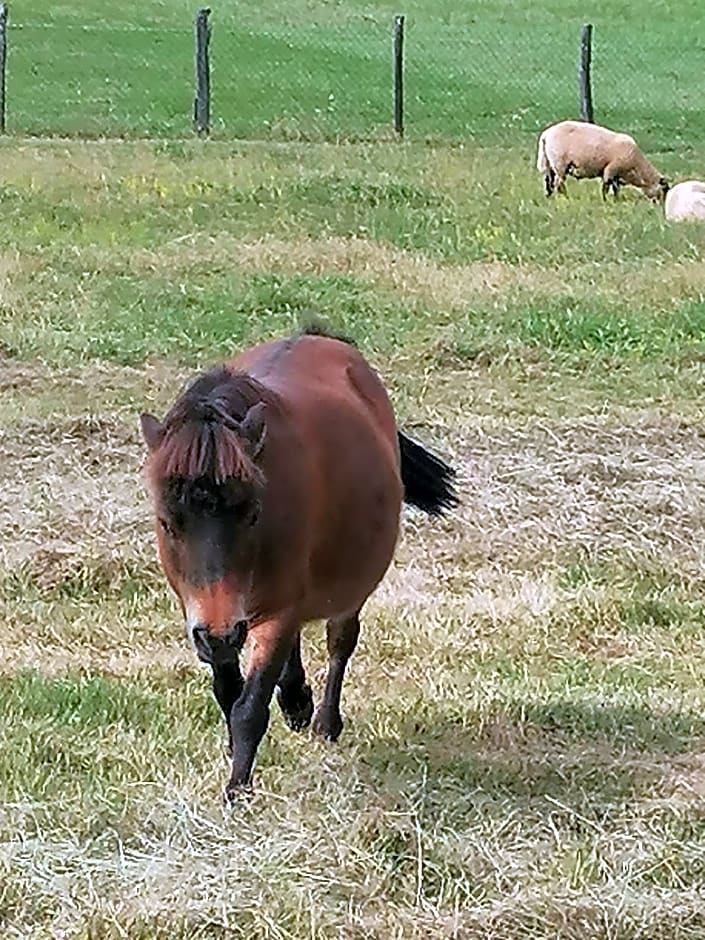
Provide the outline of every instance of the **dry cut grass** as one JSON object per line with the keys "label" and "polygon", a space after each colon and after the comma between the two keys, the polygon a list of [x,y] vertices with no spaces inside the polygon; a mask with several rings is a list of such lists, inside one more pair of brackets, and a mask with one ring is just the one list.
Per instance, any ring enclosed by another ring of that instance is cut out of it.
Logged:
{"label": "dry cut grass", "polygon": [[[0,854],[0,919],[7,937],[435,937],[693,938],[702,935],[703,813],[702,639],[696,627],[704,563],[694,532],[702,526],[704,439],[697,426],[658,411],[522,423],[467,414],[451,431],[431,421],[413,431],[450,455],[459,468],[464,506],[438,526],[408,514],[394,567],[368,606],[365,634],[345,690],[346,734],[336,750],[287,733],[276,716],[260,758],[257,796],[224,814],[218,802],[221,730],[204,675],[192,661],[154,562],[148,508],[139,486],[141,450],[130,403],[101,410],[76,407],[60,418],[36,408],[3,428],[0,515],[5,536],[2,552],[1,695],[6,716]],[[308,667],[319,690],[324,659],[319,631],[311,630],[307,646]],[[144,386],[145,376],[99,368],[103,384]],[[90,386],[96,377],[87,369],[60,377],[65,389]],[[23,366],[8,384],[33,387],[33,367]],[[20,756],[28,736],[42,747]]]}

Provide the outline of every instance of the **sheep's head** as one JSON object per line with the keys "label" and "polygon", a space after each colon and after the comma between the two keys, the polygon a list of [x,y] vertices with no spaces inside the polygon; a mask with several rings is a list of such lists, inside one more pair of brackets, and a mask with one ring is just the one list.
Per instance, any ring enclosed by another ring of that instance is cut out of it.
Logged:
{"label": "sheep's head", "polygon": [[649,186],[644,190],[646,196],[652,201],[658,203],[663,202],[670,187],[668,180],[661,175],[656,182]]}

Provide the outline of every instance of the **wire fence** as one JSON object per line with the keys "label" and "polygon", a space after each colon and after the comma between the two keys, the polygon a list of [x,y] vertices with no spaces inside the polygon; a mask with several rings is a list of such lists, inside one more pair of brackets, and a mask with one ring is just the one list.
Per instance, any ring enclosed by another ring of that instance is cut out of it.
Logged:
{"label": "wire fence", "polygon": [[[213,12],[210,48],[211,134],[218,137],[316,140],[383,139],[394,135],[392,18],[352,11],[311,18],[249,13],[250,20]],[[13,17],[11,8],[7,31],[7,132],[20,135],[180,137],[191,133],[194,101],[194,20],[145,23],[118,22],[103,15],[51,20]],[[578,72],[581,20],[556,20],[549,29],[535,19],[504,27],[495,19],[485,21],[479,16],[459,24],[419,15],[406,16],[403,67],[404,90],[403,119],[407,138],[502,143],[536,132],[552,121],[579,116]],[[594,22],[593,89],[596,121],[640,134],[651,147],[671,147],[705,138],[705,116],[701,106],[704,51],[684,43],[681,24],[664,22],[657,35],[632,36],[630,43],[598,20]]]}

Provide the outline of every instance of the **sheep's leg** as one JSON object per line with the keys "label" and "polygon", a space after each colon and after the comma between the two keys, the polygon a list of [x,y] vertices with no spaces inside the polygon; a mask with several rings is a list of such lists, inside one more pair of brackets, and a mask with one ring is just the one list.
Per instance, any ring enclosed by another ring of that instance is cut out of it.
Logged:
{"label": "sheep's leg", "polygon": [[567,196],[565,181],[567,173],[570,171],[570,164],[566,165],[560,163],[552,168],[554,175],[554,190],[563,195]]}
{"label": "sheep's leg", "polygon": [[611,190],[615,199],[617,199],[619,194],[620,182],[618,178],[614,177],[609,179],[603,180],[603,184],[602,188],[603,194],[603,199],[607,199],[607,193]]}
{"label": "sheep's leg", "polygon": [[615,200],[618,196],[619,188],[621,184],[618,165],[613,166],[609,164],[603,169],[603,178],[602,191],[603,199],[607,199],[607,194],[611,188]]}
{"label": "sheep's leg", "polygon": [[544,177],[546,196],[549,197],[552,195],[555,189],[555,181],[556,175],[552,168],[549,167],[547,172]]}

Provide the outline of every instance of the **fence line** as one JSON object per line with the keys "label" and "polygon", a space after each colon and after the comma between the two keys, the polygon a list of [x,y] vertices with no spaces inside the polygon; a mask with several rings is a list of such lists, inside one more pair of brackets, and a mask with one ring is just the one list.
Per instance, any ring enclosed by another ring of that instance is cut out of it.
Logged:
{"label": "fence line", "polygon": [[[247,12],[249,26],[231,16],[204,25],[194,53],[193,26],[134,24],[11,21],[7,26],[8,58],[7,128],[0,117],[0,131],[48,135],[182,136],[191,129],[199,135],[296,139],[401,139],[409,135],[429,139],[510,139],[569,116],[593,120],[593,79],[601,118],[607,124],[615,113],[621,116],[612,123],[634,132],[663,126],[685,135],[700,100],[697,51],[689,51],[687,65],[654,59],[660,37],[641,36],[628,57],[620,54],[612,31],[599,31],[596,59],[593,46],[596,33],[591,24],[508,28],[498,24],[495,34],[480,17],[462,25],[400,14],[386,21],[344,12],[342,18],[325,18],[317,25],[267,19],[259,29],[252,25],[257,9]],[[670,106],[681,69],[688,73],[678,109]],[[657,122],[653,117],[655,87],[663,99]],[[672,23],[671,42],[678,35]]]}
{"label": "fence line", "polygon": [[115,32],[138,33],[170,33],[183,35],[185,30],[177,27],[103,23],[95,24],[81,24],[46,22],[13,22],[11,30],[54,30],[62,32],[68,31],[73,32]]}

